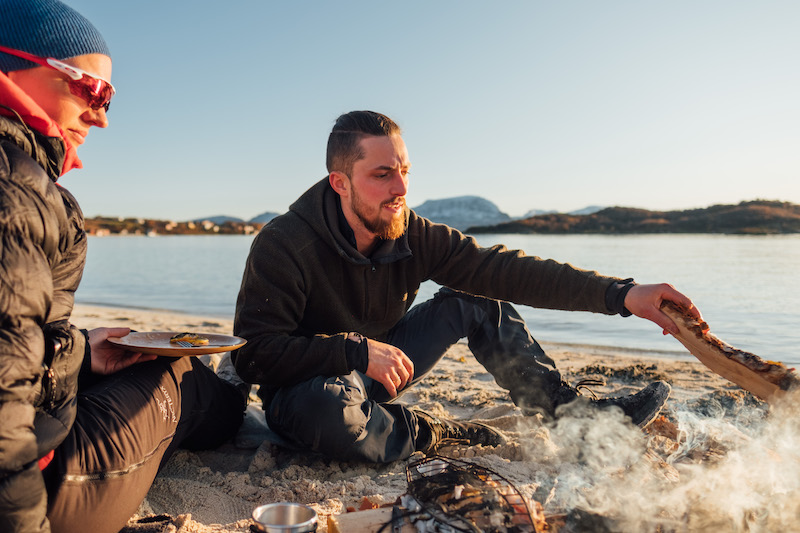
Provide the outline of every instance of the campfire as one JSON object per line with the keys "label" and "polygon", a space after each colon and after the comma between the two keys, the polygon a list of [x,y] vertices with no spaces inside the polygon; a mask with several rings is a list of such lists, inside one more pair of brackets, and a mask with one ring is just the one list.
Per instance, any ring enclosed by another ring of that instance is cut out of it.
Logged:
{"label": "campfire", "polygon": [[[558,423],[526,433],[521,425],[520,452],[513,474],[501,469],[508,460],[493,455],[475,456],[475,463],[443,456],[428,457],[405,466],[404,494],[390,501],[362,503],[361,511],[329,516],[329,533],[477,533],[574,533],[582,531],[634,531],[668,533],[706,531],[754,532],[795,530],[800,486],[797,418],[800,409],[792,403],[775,407],[768,415],[762,402],[742,391],[721,391],[671,408],[644,432],[623,420],[621,413],[606,412],[604,417],[582,417],[580,412],[564,413]],[[533,420],[520,419],[534,426]]]}
{"label": "campfire", "polygon": [[433,456],[410,464],[406,469],[409,491],[403,499],[404,507],[410,511],[409,517],[419,531],[423,521],[428,523],[422,531],[504,533],[534,533],[544,530],[536,525],[545,525],[539,503],[529,501],[507,480],[495,472],[475,464],[440,456]]}

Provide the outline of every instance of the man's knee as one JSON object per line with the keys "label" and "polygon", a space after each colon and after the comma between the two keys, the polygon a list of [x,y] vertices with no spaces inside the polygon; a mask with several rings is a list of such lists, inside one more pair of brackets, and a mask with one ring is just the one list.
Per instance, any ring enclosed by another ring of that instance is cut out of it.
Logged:
{"label": "man's knee", "polygon": [[304,383],[278,392],[270,404],[267,415],[270,426],[284,436],[307,448],[334,456],[343,456],[364,432],[368,417],[369,404],[363,390],[355,383],[342,377],[332,378],[319,377]]}
{"label": "man's knee", "polygon": [[488,327],[496,327],[504,310],[500,301],[470,294],[443,287],[435,296],[433,300],[438,308],[437,313],[441,318],[453,322],[453,327],[461,329],[461,334],[466,337],[478,330]]}

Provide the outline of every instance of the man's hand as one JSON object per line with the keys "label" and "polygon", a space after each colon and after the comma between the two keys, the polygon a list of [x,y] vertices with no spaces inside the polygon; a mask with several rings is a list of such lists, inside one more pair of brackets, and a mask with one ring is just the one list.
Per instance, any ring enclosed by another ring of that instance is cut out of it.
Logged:
{"label": "man's hand", "polygon": [[382,384],[389,393],[392,398],[396,397],[399,390],[401,390],[413,379],[414,367],[413,363],[402,350],[394,346],[367,338],[368,346],[368,364],[366,375]]}
{"label": "man's hand", "polygon": [[121,337],[130,333],[130,328],[96,328],[88,332],[88,339],[91,349],[91,371],[97,374],[111,374],[139,362],[154,360],[158,356],[150,354],[143,354],[126,350],[107,341],[108,337]]}
{"label": "man's hand", "polygon": [[684,306],[695,318],[702,319],[701,314],[688,297],[679,292],[672,285],[665,284],[654,284],[636,285],[630,289],[625,298],[624,305],[629,311],[635,315],[652,321],[662,328],[664,334],[670,333],[677,334],[678,329],[671,319],[661,312],[660,307],[663,300],[668,300]]}

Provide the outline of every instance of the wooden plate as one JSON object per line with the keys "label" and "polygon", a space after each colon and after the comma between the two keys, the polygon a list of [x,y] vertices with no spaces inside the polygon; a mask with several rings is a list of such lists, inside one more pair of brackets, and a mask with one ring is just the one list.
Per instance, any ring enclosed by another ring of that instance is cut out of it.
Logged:
{"label": "wooden plate", "polygon": [[226,335],[205,333],[196,333],[201,336],[209,339],[209,345],[182,347],[170,342],[170,338],[180,332],[132,332],[124,337],[111,337],[107,340],[112,343],[126,348],[132,351],[163,356],[177,357],[202,355],[232,351],[246,344],[246,340],[239,337]]}

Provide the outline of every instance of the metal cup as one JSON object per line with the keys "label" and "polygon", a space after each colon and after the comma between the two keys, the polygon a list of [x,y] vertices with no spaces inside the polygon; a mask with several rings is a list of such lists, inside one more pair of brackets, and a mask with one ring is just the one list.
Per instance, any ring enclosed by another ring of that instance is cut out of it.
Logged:
{"label": "metal cup", "polygon": [[252,517],[260,531],[267,533],[310,533],[316,531],[318,519],[316,511],[310,507],[302,504],[286,502],[280,502],[259,506],[253,511]]}

